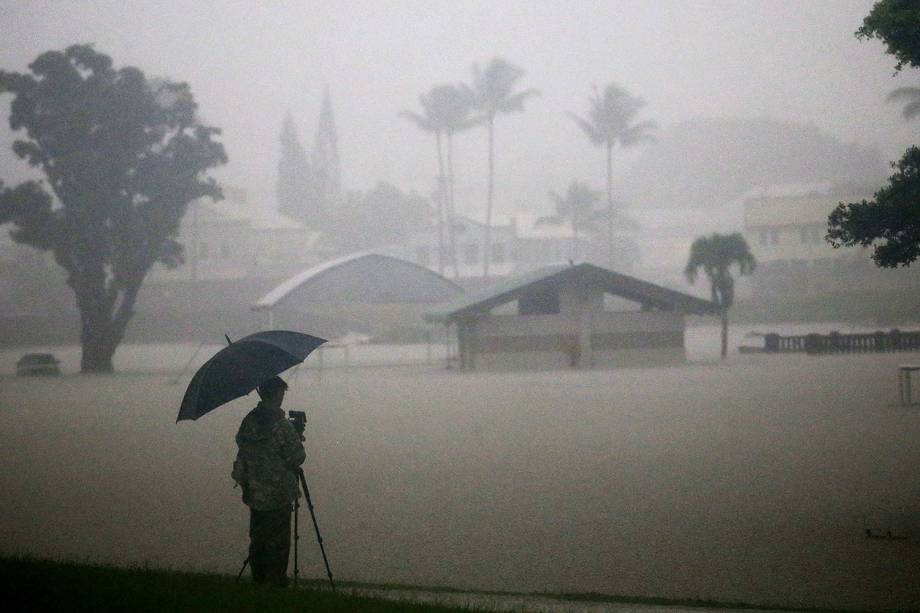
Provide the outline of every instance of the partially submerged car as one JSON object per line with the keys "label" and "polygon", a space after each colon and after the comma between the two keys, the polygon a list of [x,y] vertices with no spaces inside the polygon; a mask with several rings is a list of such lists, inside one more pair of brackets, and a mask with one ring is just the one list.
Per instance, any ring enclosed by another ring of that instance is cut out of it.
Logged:
{"label": "partially submerged car", "polygon": [[60,375],[61,373],[59,366],[60,363],[52,353],[30,353],[24,355],[16,364],[16,371],[18,376],[47,375]]}

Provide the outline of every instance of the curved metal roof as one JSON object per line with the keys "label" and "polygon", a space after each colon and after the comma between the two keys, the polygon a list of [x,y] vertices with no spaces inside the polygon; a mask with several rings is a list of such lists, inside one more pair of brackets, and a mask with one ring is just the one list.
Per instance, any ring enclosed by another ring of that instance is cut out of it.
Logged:
{"label": "curved metal roof", "polygon": [[371,252],[358,252],[319,264],[288,279],[277,286],[251,306],[253,311],[269,310],[288,299],[295,293],[306,296],[310,301],[331,302],[338,300],[361,302],[391,302],[396,303],[445,302],[456,298],[465,291],[461,287],[435,272],[412,262],[387,255]]}

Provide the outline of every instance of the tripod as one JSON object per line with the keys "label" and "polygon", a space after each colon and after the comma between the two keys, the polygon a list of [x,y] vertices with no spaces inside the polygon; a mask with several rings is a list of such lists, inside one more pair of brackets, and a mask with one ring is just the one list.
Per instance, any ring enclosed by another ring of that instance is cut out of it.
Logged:
{"label": "tripod", "polygon": [[[319,530],[312,501],[302,468],[298,468],[298,475],[299,483],[304,493],[311,516],[317,538],[321,551],[328,579],[330,583],[333,593],[335,593],[335,585],[324,547],[323,539]],[[294,517],[294,576],[293,583],[296,588],[299,577],[299,570],[298,563],[299,553],[298,549],[299,535],[299,511],[300,505],[299,498],[295,498]],[[250,561],[250,557],[247,556],[237,577],[237,583],[240,580],[246,568]]]}
{"label": "tripod", "polygon": [[[328,579],[330,583],[333,593],[335,593],[335,585],[324,547],[324,542],[319,530],[311,498],[304,474],[302,469],[298,468],[298,476],[300,485],[304,493],[322,555]],[[295,499],[294,522],[294,585],[297,585],[299,572],[298,563],[298,557],[299,525],[298,521],[299,511],[299,498]]]}

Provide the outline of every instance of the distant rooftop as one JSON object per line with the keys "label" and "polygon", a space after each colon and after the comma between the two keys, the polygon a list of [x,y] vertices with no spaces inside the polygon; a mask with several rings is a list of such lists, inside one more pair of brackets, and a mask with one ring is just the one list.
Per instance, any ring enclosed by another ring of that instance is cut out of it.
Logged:
{"label": "distant rooftop", "polygon": [[429,313],[426,317],[429,321],[449,322],[467,315],[487,312],[495,307],[515,300],[526,292],[541,287],[562,285],[573,282],[585,282],[600,285],[608,293],[636,302],[667,310],[676,310],[690,314],[714,314],[718,309],[712,302],[587,263],[552,265],[501,281],[480,292],[458,298],[443,309]]}

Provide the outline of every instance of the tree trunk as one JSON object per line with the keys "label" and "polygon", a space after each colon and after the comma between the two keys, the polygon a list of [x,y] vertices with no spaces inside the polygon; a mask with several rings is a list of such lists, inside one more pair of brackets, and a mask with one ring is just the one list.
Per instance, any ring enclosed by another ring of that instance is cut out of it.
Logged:
{"label": "tree trunk", "polygon": [[111,341],[111,323],[102,321],[97,318],[84,316],[81,338],[82,349],[81,358],[81,373],[110,373],[114,371],[113,358],[117,345]]}
{"label": "tree trunk", "polygon": [[572,226],[573,254],[572,257],[573,262],[579,262],[579,244],[578,227],[573,217],[571,224]]}
{"label": "tree trunk", "polygon": [[614,264],[613,222],[612,176],[612,143],[608,143],[606,149],[606,187],[607,197],[608,245],[608,267],[612,269]]}
{"label": "tree trunk", "polygon": [[444,213],[445,185],[444,164],[442,152],[441,132],[437,131],[436,137],[438,168],[437,218],[438,240],[438,273],[444,275],[444,259],[445,254],[444,243]]}
{"label": "tree trunk", "polygon": [[122,340],[127,325],[134,313],[133,308],[145,273],[140,273],[123,292],[117,311],[113,312],[118,294],[104,285],[98,285],[75,288],[78,294],[78,305],[81,316],[81,373],[109,373],[114,371],[113,359],[115,351]]}
{"label": "tree trunk", "polygon": [[484,266],[484,277],[488,277],[489,271],[491,252],[491,226],[493,202],[494,184],[494,118],[490,116],[488,124],[488,178],[485,241]]}
{"label": "tree trunk", "polygon": [[720,312],[721,324],[721,359],[725,359],[727,355],[728,327],[729,325],[727,309],[723,307]]}
{"label": "tree trunk", "polygon": [[454,278],[459,279],[459,272],[454,227],[454,183],[453,160],[453,133],[448,130],[447,139],[447,169],[448,173],[447,182],[448,189],[447,208],[447,216],[448,238],[452,265],[454,269]]}

